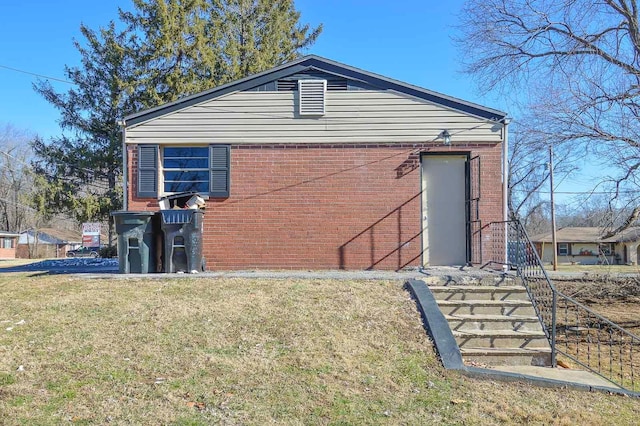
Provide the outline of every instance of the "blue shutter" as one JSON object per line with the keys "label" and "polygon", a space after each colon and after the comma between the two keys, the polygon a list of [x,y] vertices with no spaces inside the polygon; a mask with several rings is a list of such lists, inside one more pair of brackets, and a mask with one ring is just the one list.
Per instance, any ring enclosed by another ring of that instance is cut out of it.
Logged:
{"label": "blue shutter", "polygon": [[138,145],[138,197],[150,197],[157,198],[158,194],[158,145]]}
{"label": "blue shutter", "polygon": [[210,145],[210,191],[209,195],[212,197],[229,197],[230,187],[230,145]]}

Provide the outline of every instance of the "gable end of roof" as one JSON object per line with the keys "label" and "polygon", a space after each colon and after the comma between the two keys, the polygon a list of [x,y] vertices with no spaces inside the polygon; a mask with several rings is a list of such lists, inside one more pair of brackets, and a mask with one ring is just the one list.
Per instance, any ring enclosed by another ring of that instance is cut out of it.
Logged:
{"label": "gable end of roof", "polygon": [[155,118],[238,91],[250,90],[293,75],[306,72],[310,70],[320,71],[382,90],[388,90],[401,93],[471,115],[494,121],[500,121],[506,118],[506,113],[449,96],[353,67],[314,55],[309,55],[260,73],[196,94],[153,108],[126,116],[124,120],[127,128]]}

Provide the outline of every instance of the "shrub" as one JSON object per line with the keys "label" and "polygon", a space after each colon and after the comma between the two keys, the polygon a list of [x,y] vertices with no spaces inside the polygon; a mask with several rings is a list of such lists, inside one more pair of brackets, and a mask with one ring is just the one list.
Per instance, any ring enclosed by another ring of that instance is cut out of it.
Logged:
{"label": "shrub", "polygon": [[117,247],[118,246],[114,245],[112,246],[102,247],[100,250],[99,254],[101,258],[113,258],[117,257]]}

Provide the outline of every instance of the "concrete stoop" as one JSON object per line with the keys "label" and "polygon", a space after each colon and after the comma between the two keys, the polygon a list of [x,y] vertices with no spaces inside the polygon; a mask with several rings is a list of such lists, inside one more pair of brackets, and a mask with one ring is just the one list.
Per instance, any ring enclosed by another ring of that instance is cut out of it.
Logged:
{"label": "concrete stoop", "polygon": [[471,365],[504,366],[524,365],[531,366],[551,366],[551,349],[533,308],[532,304],[524,287],[513,282],[504,282],[490,284],[442,285],[430,284],[429,288],[449,325],[460,350],[464,362]]}

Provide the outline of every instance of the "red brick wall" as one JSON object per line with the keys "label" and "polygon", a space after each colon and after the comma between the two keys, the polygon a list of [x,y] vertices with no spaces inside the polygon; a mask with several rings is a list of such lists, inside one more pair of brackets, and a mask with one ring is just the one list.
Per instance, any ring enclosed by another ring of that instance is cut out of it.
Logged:
{"label": "red brick wall", "polygon": [[[502,206],[500,145],[457,145],[451,148],[422,145],[375,144],[371,145],[233,145],[231,151],[231,194],[228,199],[208,199],[204,227],[204,252],[209,270],[258,268],[317,269],[334,268],[357,269],[396,269],[419,266],[421,261],[421,211],[420,152],[469,152],[482,157],[481,177],[483,186],[480,206],[482,223],[502,219]],[[136,198],[137,149],[129,145],[129,210],[157,210],[157,200]]]}
{"label": "red brick wall", "polygon": [[30,248],[28,244],[18,244],[16,250],[16,257],[28,259],[29,258],[62,258],[66,257],[66,253],[69,249],[69,245],[60,245],[39,243],[36,248],[33,244]]}
{"label": "red brick wall", "polygon": [[0,259],[14,259],[16,256],[16,249],[14,248],[0,248]]}

